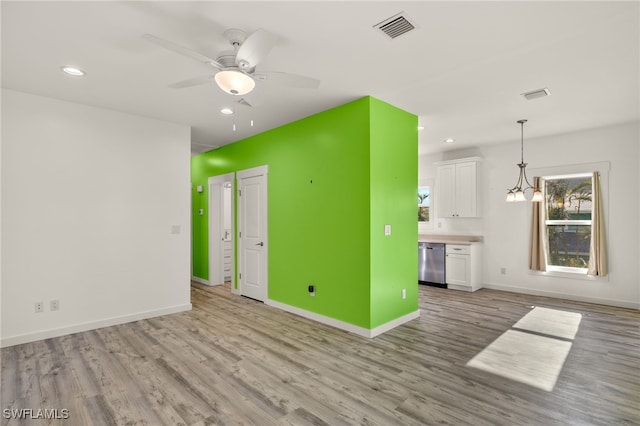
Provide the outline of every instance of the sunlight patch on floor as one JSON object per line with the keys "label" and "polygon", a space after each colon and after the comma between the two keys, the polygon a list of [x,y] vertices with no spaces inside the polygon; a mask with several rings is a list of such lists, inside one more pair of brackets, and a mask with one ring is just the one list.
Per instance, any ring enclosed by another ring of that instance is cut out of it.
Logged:
{"label": "sunlight patch on floor", "polygon": [[466,364],[468,366],[476,368],[548,391],[552,391],[571,347],[572,343],[565,341],[512,330],[508,330]]}
{"label": "sunlight patch on floor", "polygon": [[520,329],[562,338],[573,340],[578,330],[582,315],[578,313],[540,307],[536,307],[518,321],[513,327]]}
{"label": "sunlight patch on floor", "polygon": [[553,390],[572,345],[572,341],[577,332],[582,316],[577,313],[545,308],[535,307],[513,326],[516,330],[508,330],[468,362],[466,366],[475,368],[523,383],[549,392]]}

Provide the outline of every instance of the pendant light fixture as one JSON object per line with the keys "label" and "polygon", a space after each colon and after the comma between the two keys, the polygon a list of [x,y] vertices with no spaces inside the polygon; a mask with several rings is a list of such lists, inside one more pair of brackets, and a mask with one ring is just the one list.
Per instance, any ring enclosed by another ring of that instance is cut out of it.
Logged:
{"label": "pendant light fixture", "polygon": [[521,162],[517,165],[519,168],[519,176],[515,186],[507,191],[506,202],[514,202],[527,201],[524,194],[526,190],[533,190],[533,196],[531,201],[536,202],[542,201],[543,199],[542,193],[539,188],[534,188],[528,180],[526,174],[526,169],[527,163],[524,162],[523,149],[523,130],[524,124],[528,121],[524,119],[516,121],[521,125]]}

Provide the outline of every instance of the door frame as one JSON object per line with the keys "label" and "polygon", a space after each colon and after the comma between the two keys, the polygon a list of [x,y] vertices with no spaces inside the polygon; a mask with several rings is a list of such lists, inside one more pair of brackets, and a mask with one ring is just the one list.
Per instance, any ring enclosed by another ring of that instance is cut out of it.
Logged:
{"label": "door frame", "polygon": [[[234,225],[235,209],[233,197],[235,193],[235,186],[234,173],[227,173],[227,174],[210,177],[208,179],[209,198],[208,209],[208,232],[209,240],[208,244],[209,252],[208,261],[209,265],[209,285],[222,285],[224,282],[224,276],[223,265],[224,261],[223,236],[222,234],[224,226],[223,221],[224,213],[223,188],[225,183],[230,182],[232,195],[231,206],[231,234],[235,235]],[[235,269],[232,261],[231,284],[231,288],[233,291],[235,279]],[[234,237],[234,249],[236,243]]]}
{"label": "door frame", "polygon": [[[264,165],[239,171],[236,172],[237,188],[240,189],[242,179],[260,176],[264,176],[264,216],[262,219],[264,222],[264,232],[263,239],[264,244],[261,275],[264,279],[264,292],[265,298],[264,302],[268,301],[268,249],[269,245],[268,240],[268,165]],[[237,272],[241,273],[243,264],[243,239],[238,236],[243,226],[241,213],[242,209],[242,197],[237,197],[237,232],[235,236],[235,244],[237,256]],[[242,279],[237,280],[238,285],[236,294],[242,295]]]}

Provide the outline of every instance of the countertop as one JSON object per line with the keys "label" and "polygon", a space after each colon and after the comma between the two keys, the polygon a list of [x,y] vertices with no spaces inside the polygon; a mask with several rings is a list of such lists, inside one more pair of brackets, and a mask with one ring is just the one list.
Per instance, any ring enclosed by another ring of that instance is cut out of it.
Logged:
{"label": "countertop", "polygon": [[451,244],[466,245],[470,245],[474,243],[480,243],[484,240],[483,236],[475,235],[459,235],[437,234],[423,234],[419,236],[418,241],[421,242],[438,243]]}

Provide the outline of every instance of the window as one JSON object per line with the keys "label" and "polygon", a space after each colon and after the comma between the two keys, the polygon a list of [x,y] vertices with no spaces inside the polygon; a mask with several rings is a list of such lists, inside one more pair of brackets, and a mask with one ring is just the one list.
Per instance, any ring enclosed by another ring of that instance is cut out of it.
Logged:
{"label": "window", "polygon": [[418,187],[418,197],[417,195],[418,203],[418,222],[430,222],[430,211],[431,187],[429,186]]}
{"label": "window", "polygon": [[434,203],[434,190],[433,179],[420,178],[418,181],[417,202],[418,206],[418,234],[423,235],[429,233],[434,227],[435,216]]}
{"label": "window", "polygon": [[589,263],[592,217],[592,202],[593,186],[591,173],[566,175],[544,177],[545,201],[545,216],[547,260],[547,270],[554,271],[586,273]]}

